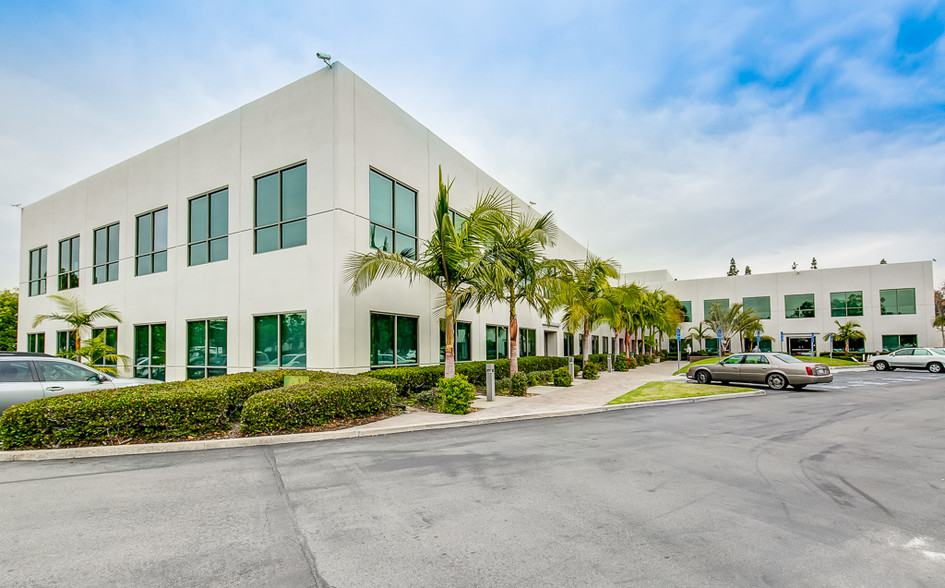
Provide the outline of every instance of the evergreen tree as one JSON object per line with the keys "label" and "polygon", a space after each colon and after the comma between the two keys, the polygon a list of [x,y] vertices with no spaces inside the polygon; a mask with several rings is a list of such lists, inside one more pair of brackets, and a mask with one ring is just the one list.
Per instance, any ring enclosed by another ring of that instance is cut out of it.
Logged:
{"label": "evergreen tree", "polygon": [[737,267],[736,268],[736,263],[733,256],[730,261],[730,267],[728,271],[727,276],[734,276],[738,275],[739,271]]}
{"label": "evergreen tree", "polygon": [[18,299],[18,294],[16,289],[7,289],[0,291],[0,351],[16,351],[17,337]]}
{"label": "evergreen tree", "polygon": [[744,271],[744,275],[751,275],[751,270],[750,266],[746,265],[746,267]]}
{"label": "evergreen tree", "polygon": [[814,270],[818,269],[817,266],[817,262],[816,257],[813,257],[811,263],[811,269]]}

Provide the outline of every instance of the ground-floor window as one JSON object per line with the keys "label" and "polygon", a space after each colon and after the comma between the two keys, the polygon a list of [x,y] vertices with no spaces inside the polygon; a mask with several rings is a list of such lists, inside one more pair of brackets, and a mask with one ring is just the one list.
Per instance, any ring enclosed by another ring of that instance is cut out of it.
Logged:
{"label": "ground-floor window", "polygon": [[57,346],[56,350],[57,354],[63,354],[74,353],[76,350],[75,330],[71,330],[69,331],[57,331]]}
{"label": "ground-floor window", "polygon": [[[96,351],[95,356],[91,358],[91,364],[95,366],[102,366],[113,367],[118,364],[114,356],[117,354],[118,345],[117,341],[118,327],[108,327],[106,328],[100,328],[92,329],[92,340],[102,336],[102,341],[111,351],[104,350]],[[112,356],[110,359],[105,356]]]}
{"label": "ground-floor window", "polygon": [[599,340],[599,336],[591,336],[591,354],[598,354],[600,346]]}
{"label": "ground-floor window", "polygon": [[398,365],[416,365],[418,361],[418,318],[414,317],[373,313],[370,317],[371,367],[378,367]]}
{"label": "ground-floor window", "polygon": [[162,381],[166,379],[166,325],[162,324],[134,325],[135,341],[135,377],[153,379]]}
{"label": "ground-floor window", "polygon": [[486,328],[486,360],[494,360],[508,357],[508,327],[487,325]]}
{"label": "ground-floor window", "polygon": [[[454,323],[454,360],[460,362],[471,361],[471,334],[472,324],[468,322],[460,322],[458,321]],[[440,363],[445,362],[445,320],[440,320],[439,340],[440,344],[439,359]]]}
{"label": "ground-floor window", "polygon": [[882,339],[883,351],[886,352],[894,351],[901,348],[912,347],[917,347],[918,345],[917,335],[913,334],[904,334],[900,335],[882,335]]}
{"label": "ground-floor window", "polygon": [[574,337],[573,333],[566,332],[563,334],[564,340],[564,357],[574,356]]}
{"label": "ground-floor window", "polygon": [[[851,339],[849,342],[849,351],[852,353],[856,352],[857,353],[865,352],[865,339]],[[846,350],[846,346],[845,342],[834,339],[833,344],[833,352],[843,352]]]}
{"label": "ground-floor window", "polygon": [[27,351],[34,353],[45,353],[45,333],[31,333],[27,335]]}
{"label": "ground-floor window", "polygon": [[519,328],[519,357],[525,357],[536,356],[537,352],[536,343],[536,333],[535,329],[531,329]]}
{"label": "ground-floor window", "polygon": [[306,312],[295,313],[277,314],[254,317],[254,367],[257,371],[283,368],[306,369]]}
{"label": "ground-floor window", "polygon": [[583,357],[584,349],[584,339],[583,335],[579,335],[578,338],[578,355],[582,355]]}
{"label": "ground-floor window", "polygon": [[743,339],[743,350],[754,350],[757,345],[759,352],[772,352],[772,339],[768,337],[763,337],[759,340],[753,337],[747,337]]}
{"label": "ground-floor window", "polygon": [[717,338],[709,338],[704,340],[706,353],[710,355],[717,355],[719,352],[719,344]]}
{"label": "ground-floor window", "polygon": [[186,374],[187,379],[199,379],[227,374],[227,319],[192,320],[187,322],[187,336],[188,354]]}

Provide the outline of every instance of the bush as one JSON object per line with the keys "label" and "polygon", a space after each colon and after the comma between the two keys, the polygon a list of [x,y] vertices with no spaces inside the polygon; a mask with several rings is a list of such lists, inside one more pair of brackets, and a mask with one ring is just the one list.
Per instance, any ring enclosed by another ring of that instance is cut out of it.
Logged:
{"label": "bush", "polygon": [[328,423],[336,419],[360,418],[390,412],[396,388],[392,383],[366,377],[342,374],[327,374],[315,381],[270,390],[253,395],[245,402],[242,413],[241,433],[249,435],[291,432]]}
{"label": "bush", "polygon": [[447,413],[452,414],[467,414],[475,397],[475,386],[469,382],[464,375],[458,375],[452,378],[440,380],[438,386],[443,391],[442,398],[442,410]]}
{"label": "bush", "polygon": [[599,366],[594,362],[589,361],[582,371],[582,378],[588,380],[594,380],[598,379],[599,375]]}
{"label": "bush", "polygon": [[510,394],[514,396],[523,396],[526,394],[529,384],[527,375],[522,372],[517,372],[511,379],[510,390]]}
{"label": "bush", "polygon": [[567,368],[568,367],[561,367],[553,370],[553,382],[556,387],[568,387],[572,385],[572,378]]}
{"label": "bush", "polygon": [[[545,370],[543,371],[537,371],[528,373],[529,382],[529,386],[545,385],[551,382],[553,377],[553,370]],[[558,368],[567,371],[567,367],[563,368]]]}
{"label": "bush", "polygon": [[248,398],[260,392],[281,386],[286,375],[304,375],[318,381],[329,373],[300,370],[278,370],[265,372],[240,373],[205,379],[165,383],[52,397],[12,406],[0,416],[0,441],[5,449],[20,447],[54,447],[90,444],[116,444],[131,441],[162,441],[225,433],[238,418]]}
{"label": "bush", "polygon": [[444,375],[444,366],[438,366],[421,367],[415,366],[403,366],[405,367],[382,368],[362,373],[361,375],[383,380],[394,384],[397,388],[397,394],[401,396],[408,396],[423,390],[432,389]]}
{"label": "bush", "polygon": [[496,378],[495,384],[495,388],[496,393],[501,394],[508,394],[511,386],[511,380],[508,376],[503,378]]}
{"label": "bush", "polygon": [[[427,367],[409,366],[376,369],[360,374],[392,382],[397,386],[399,396],[406,396],[432,388],[444,375],[444,367],[440,365]],[[485,386],[486,363],[494,363],[496,379],[508,378],[510,373],[510,359],[504,358],[497,360],[455,363],[456,375],[463,375],[474,385]],[[567,366],[567,357],[545,357],[531,356],[518,358],[519,371],[527,373],[538,371],[549,371],[561,366]]]}
{"label": "bush", "polygon": [[628,357],[624,354],[616,354],[614,361],[614,370],[620,372],[626,372],[628,369]]}
{"label": "bush", "polygon": [[443,390],[437,388],[433,388],[429,390],[419,392],[415,398],[415,402],[423,406],[432,407],[436,407],[439,405]]}

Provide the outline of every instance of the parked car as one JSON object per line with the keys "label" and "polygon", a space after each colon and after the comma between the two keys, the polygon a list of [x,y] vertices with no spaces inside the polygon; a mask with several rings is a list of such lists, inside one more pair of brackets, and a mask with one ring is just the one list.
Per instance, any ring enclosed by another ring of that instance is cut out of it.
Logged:
{"label": "parked car", "polygon": [[716,380],[722,383],[737,382],[763,384],[774,390],[781,390],[789,385],[798,391],[811,384],[832,382],[833,378],[828,367],[822,364],[805,362],[786,354],[768,352],[732,354],[716,363],[693,365],[687,372],[687,378],[704,385]]}
{"label": "parked car", "polygon": [[942,373],[945,366],[945,349],[920,347],[918,348],[904,348],[888,353],[870,357],[868,363],[878,371],[893,370],[897,368],[925,369],[933,373]]}
{"label": "parked car", "polygon": [[38,353],[0,352],[0,414],[12,405],[53,396],[98,390],[120,388],[144,384],[159,383],[154,380],[135,378],[120,378],[103,373],[91,367],[64,358]]}

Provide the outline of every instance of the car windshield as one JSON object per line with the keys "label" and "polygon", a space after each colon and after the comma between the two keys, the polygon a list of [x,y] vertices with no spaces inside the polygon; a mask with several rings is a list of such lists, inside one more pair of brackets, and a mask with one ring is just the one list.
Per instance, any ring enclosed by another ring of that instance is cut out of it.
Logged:
{"label": "car windshield", "polygon": [[776,353],[772,356],[785,363],[804,363],[803,361],[787,354]]}
{"label": "car windshield", "polygon": [[945,355],[945,348],[931,348],[932,351],[937,354],[941,355]]}

